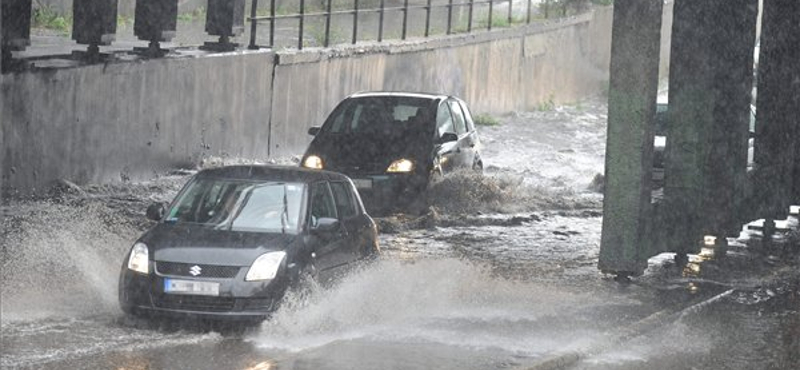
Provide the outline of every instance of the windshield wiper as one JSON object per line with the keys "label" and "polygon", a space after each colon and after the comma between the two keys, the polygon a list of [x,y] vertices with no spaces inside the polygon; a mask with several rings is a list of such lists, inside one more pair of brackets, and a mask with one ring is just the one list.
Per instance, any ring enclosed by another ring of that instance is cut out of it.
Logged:
{"label": "windshield wiper", "polygon": [[286,234],[286,224],[288,220],[288,201],[287,194],[288,190],[286,184],[284,184],[283,206],[283,208],[281,216],[281,220],[282,234]]}

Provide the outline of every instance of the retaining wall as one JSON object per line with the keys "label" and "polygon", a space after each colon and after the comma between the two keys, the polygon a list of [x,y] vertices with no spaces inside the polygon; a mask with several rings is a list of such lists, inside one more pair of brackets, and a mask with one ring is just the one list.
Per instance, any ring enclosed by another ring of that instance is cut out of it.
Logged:
{"label": "retaining wall", "polygon": [[338,101],[354,92],[368,90],[403,90],[445,92],[463,97],[476,113],[498,113],[535,109],[542,101],[571,102],[607,89],[612,17],[611,8],[602,8],[588,15],[558,22],[480,33],[398,43],[362,44],[325,50],[281,51],[243,51],[231,53],[34,71],[3,76],[0,109],[0,131],[3,196],[24,194],[45,189],[52,181],[61,178],[81,184],[146,179],[169,168],[192,165],[201,157],[213,155],[260,159],[301,154],[311,137],[306,134],[307,128],[319,124]]}

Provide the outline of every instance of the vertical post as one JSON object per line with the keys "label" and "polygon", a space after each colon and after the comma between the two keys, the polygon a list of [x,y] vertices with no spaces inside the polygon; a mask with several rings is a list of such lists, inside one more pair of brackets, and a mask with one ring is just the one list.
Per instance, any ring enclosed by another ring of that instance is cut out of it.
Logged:
{"label": "vertical post", "polygon": [[426,10],[426,14],[425,29],[424,36],[427,37],[429,36],[430,21],[431,15],[431,4],[432,0],[427,0],[427,4],[425,8]]}
{"label": "vertical post", "polygon": [[800,158],[795,158],[800,134],[800,69],[797,59],[800,55],[797,49],[800,41],[800,3],[793,0],[771,0],[764,3],[758,77],[757,111],[755,149],[756,174],[754,188],[756,192],[754,198],[761,207],[757,218],[782,219],[786,217],[790,203],[799,199],[792,199],[793,188],[800,179],[794,176],[795,164]]}
{"label": "vertical post", "polygon": [[746,177],[750,92],[752,88],[752,51],[754,46],[757,10],[757,0],[708,0],[700,2],[689,0],[675,1],[670,69],[669,110],[666,134],[668,141],[666,156],[663,224],[669,227],[659,239],[667,242],[666,249],[681,255],[698,252],[704,235],[713,235],[719,239],[738,234],[740,228],[739,203],[744,193]]}
{"label": "vertical post", "polygon": [[405,41],[407,34],[407,25],[408,13],[409,9],[408,0],[404,1],[403,11],[402,32],[401,39]]}
{"label": "vertical post", "polygon": [[509,26],[511,26],[513,19],[513,2],[514,1],[510,0],[508,2],[508,22]]}
{"label": "vertical post", "polygon": [[531,22],[531,12],[532,0],[528,0],[527,2],[527,6],[526,23],[530,24],[529,23]]}
{"label": "vertical post", "polygon": [[446,34],[449,35],[451,34],[452,24],[453,3],[453,0],[449,0],[448,6],[447,25],[447,30]]}
{"label": "vertical post", "polygon": [[324,46],[328,48],[330,41],[330,28],[331,20],[332,4],[332,0],[327,0],[326,14],[325,19],[325,37]]}
{"label": "vertical post", "polygon": [[492,29],[493,14],[493,10],[494,0],[489,0],[489,5],[488,20],[488,24],[487,29],[490,30]]}
{"label": "vertical post", "polygon": [[707,154],[703,156],[703,200],[700,215],[703,221],[703,235],[713,235],[720,244],[729,236],[734,237],[739,235],[743,221],[740,216],[747,178],[747,154],[753,83],[753,58],[758,10],[758,0],[706,0],[713,8],[713,22],[704,21],[706,25],[698,29],[708,42],[706,49],[712,53],[704,65],[708,66],[707,75],[712,76],[710,83],[714,105],[703,107],[711,118],[707,139],[703,146]]}
{"label": "vertical post", "polygon": [[251,22],[250,37],[250,41],[247,49],[254,50],[259,49],[256,43],[257,35],[257,25],[258,21],[254,19],[257,17],[258,0],[252,0],[250,22]]}
{"label": "vertical post", "polygon": [[598,269],[622,277],[641,274],[647,266],[648,253],[644,248],[647,238],[647,220],[651,214],[651,191],[650,184],[652,167],[653,131],[658,84],[658,72],[663,0],[616,0],[613,18],[606,158],[605,162],[606,180],[603,210],[604,214]]}
{"label": "vertical post", "polygon": [[300,0],[299,23],[298,49],[298,50],[302,50],[303,46],[304,31],[305,5],[305,0]]}
{"label": "vertical post", "polygon": [[378,38],[378,42],[382,42],[383,37],[384,21],[385,4],[385,0],[381,0],[380,4],[379,15],[379,27]]}
{"label": "vertical post", "polygon": [[473,14],[474,6],[474,0],[469,0],[469,4],[468,21],[468,33],[471,33],[472,29]]}
{"label": "vertical post", "polygon": [[270,48],[274,48],[275,25],[276,19],[275,21],[276,11],[276,0],[271,0],[270,9],[270,39],[269,46]]}
{"label": "vertical post", "polygon": [[359,9],[359,2],[358,0],[354,0],[353,21],[352,40],[352,44],[356,44],[357,40],[358,17]]}

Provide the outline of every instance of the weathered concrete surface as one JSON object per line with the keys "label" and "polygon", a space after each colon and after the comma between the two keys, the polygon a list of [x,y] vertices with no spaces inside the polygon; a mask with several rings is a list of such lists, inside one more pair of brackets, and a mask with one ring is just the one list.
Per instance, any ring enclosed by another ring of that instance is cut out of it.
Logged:
{"label": "weathered concrete surface", "polygon": [[5,76],[2,85],[3,166],[4,194],[30,193],[61,177],[77,183],[116,181],[147,178],[164,169],[191,162],[207,155],[261,158],[301,153],[311,138],[306,132],[309,126],[318,125],[337,102],[353,92],[368,90],[407,90],[444,92],[460,96],[469,102],[475,113],[496,113],[534,109],[545,101],[568,102],[607,90],[612,8],[601,8],[590,14],[565,20],[487,32],[394,43],[367,43],[330,49],[247,52],[170,59],[114,63],[84,67],[42,70]]}
{"label": "weathered concrete surface", "polygon": [[758,73],[757,119],[755,148],[756,176],[754,202],[758,206],[759,218],[782,219],[787,216],[789,206],[800,199],[794,198],[795,183],[800,182],[794,172],[797,167],[795,163],[800,159],[795,157],[800,141],[800,67],[798,63],[800,56],[797,46],[800,42],[800,2],[788,0],[765,1]]}
{"label": "weathered concrete surface", "polygon": [[267,127],[270,97],[271,52],[242,52],[214,57],[153,60],[142,63],[122,63],[5,75],[2,84],[4,151],[3,176],[7,178],[6,192],[29,192],[38,190],[55,179],[64,178],[77,183],[117,181],[150,176],[167,168],[190,163],[199,156],[210,153],[254,157],[267,157],[269,132]]}
{"label": "weathered concrete surface", "polygon": [[647,259],[656,253],[649,250],[647,222],[652,216],[651,207],[651,185],[653,156],[653,131],[658,90],[659,60],[663,0],[616,0],[614,10],[613,36],[608,116],[608,130],[605,169],[604,215],[598,268],[603,271],[622,274],[640,274],[647,266]]}
{"label": "weathered concrete surface", "polygon": [[469,102],[474,112],[501,113],[517,110],[532,110],[545,101],[567,102],[604,91],[607,87],[610,44],[611,8],[605,8],[592,14],[560,22],[498,31],[405,42],[360,44],[333,49],[307,49],[300,52],[280,52],[276,71],[274,88],[276,92],[272,120],[273,140],[271,155],[284,155],[302,151],[311,138],[305,134],[307,127],[321,124],[327,114],[339,100],[354,92],[368,90],[425,91],[446,93],[460,96]]}

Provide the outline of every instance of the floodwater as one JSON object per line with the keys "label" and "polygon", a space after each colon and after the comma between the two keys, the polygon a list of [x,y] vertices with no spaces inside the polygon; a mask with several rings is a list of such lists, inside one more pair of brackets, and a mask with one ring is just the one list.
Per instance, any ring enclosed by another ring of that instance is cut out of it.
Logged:
{"label": "floodwater", "polygon": [[[116,303],[117,276],[123,257],[141,231],[150,224],[142,217],[147,204],[171,198],[187,178],[187,172],[166,175],[150,182],[62,189],[47,200],[16,202],[2,209],[2,292],[1,368],[101,369],[524,369],[559,359],[566,369],[797,369],[800,365],[800,302],[796,235],[785,234],[769,248],[761,246],[759,231],[746,229],[731,243],[728,258],[710,258],[711,251],[694,257],[683,271],[675,267],[669,254],[653,257],[644,275],[624,284],[597,272],[602,199],[593,180],[603,169],[606,110],[599,100],[537,112],[526,112],[502,117],[498,127],[480,127],[487,175],[456,174],[437,185],[432,212],[420,217],[394,216],[380,219],[382,258],[377,262],[359,267],[327,287],[311,286],[307,295],[290,295],[270,320],[241,334],[200,323],[154,322],[148,325],[124,319]],[[785,223],[796,229],[796,217]]]}

